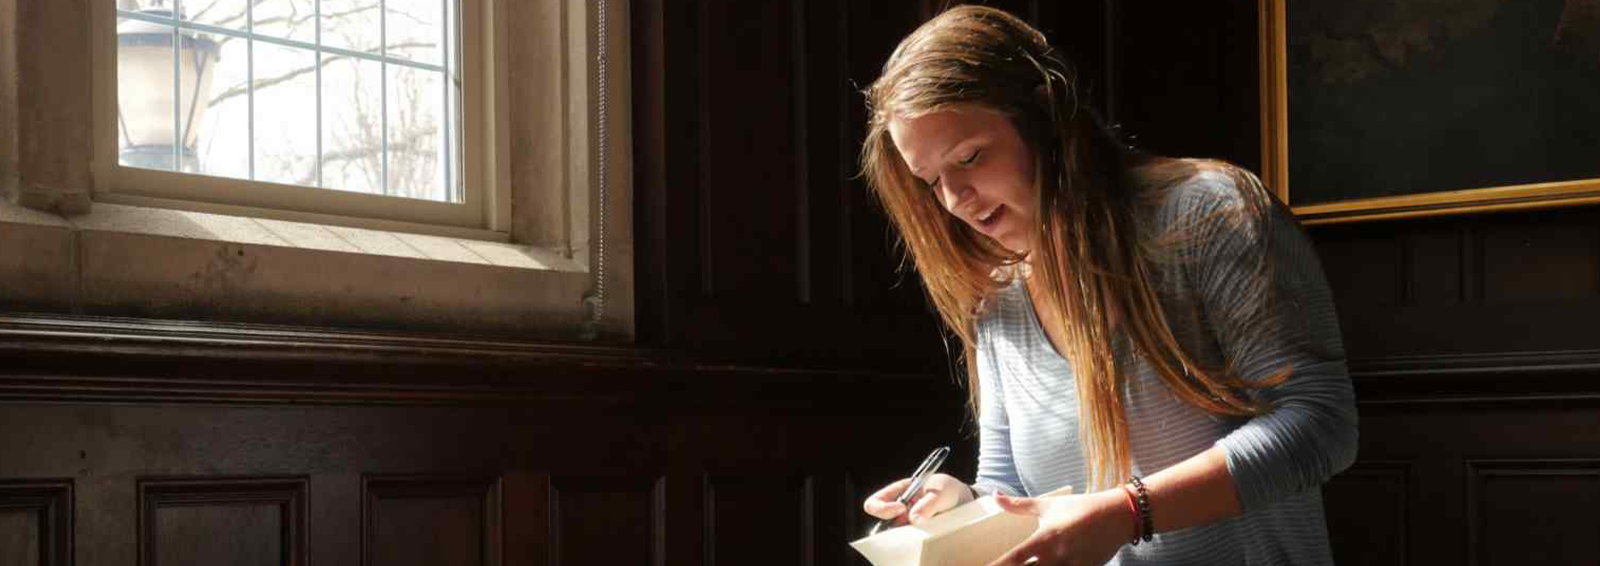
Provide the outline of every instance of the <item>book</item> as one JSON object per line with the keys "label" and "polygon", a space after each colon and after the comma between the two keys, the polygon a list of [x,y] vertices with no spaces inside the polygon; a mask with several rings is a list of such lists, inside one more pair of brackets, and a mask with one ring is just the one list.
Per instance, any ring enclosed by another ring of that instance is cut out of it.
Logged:
{"label": "book", "polygon": [[[849,543],[874,566],[983,566],[996,559],[1031,536],[1038,528],[1038,517],[1011,513],[1003,510],[993,496],[984,496],[947,511],[919,524],[896,527]],[[1052,492],[1048,495],[1071,494],[1071,486]]]}

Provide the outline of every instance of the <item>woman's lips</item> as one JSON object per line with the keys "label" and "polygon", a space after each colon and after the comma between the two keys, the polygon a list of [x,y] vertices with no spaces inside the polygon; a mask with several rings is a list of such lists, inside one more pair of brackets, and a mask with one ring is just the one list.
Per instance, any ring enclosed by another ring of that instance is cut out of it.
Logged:
{"label": "woman's lips", "polygon": [[975,220],[976,227],[983,233],[992,237],[994,231],[1007,214],[1007,208],[1002,205],[989,214],[987,218],[983,220]]}

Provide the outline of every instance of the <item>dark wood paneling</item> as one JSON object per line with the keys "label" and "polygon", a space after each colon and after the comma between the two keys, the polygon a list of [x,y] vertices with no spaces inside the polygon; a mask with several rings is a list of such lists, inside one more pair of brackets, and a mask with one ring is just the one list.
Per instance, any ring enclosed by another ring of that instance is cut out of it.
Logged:
{"label": "dark wood paneling", "polygon": [[708,476],[705,481],[706,514],[708,546],[707,566],[750,564],[756,563],[789,566],[812,566],[816,564],[816,506],[814,478],[807,476],[789,476],[780,472],[769,476]]}
{"label": "dark wood paneling", "polygon": [[1409,518],[1412,465],[1404,462],[1358,462],[1323,486],[1323,493],[1331,546],[1334,550],[1335,563],[1343,565],[1403,565],[1411,562],[1407,546]]}
{"label": "dark wood paneling", "polygon": [[1600,212],[1584,209],[1568,211],[1553,211],[1491,218],[1482,222],[1482,301],[1489,305],[1507,305],[1600,300]]}
{"label": "dark wood paneling", "polygon": [[239,566],[279,566],[296,563],[285,556],[281,507],[273,504],[231,504],[221,505],[172,506],[161,509],[156,513],[155,538],[148,543],[155,549],[150,565],[229,564]]}
{"label": "dark wood paneling", "polygon": [[229,477],[194,477],[190,478],[151,478],[138,480],[138,538],[140,564],[145,566],[195,564],[299,565],[307,561],[307,479],[302,477],[235,478]]}
{"label": "dark wood paneling", "polygon": [[1485,566],[1521,564],[1600,564],[1600,544],[1595,537],[1600,528],[1600,519],[1592,511],[1600,501],[1600,460],[1551,460],[1491,461],[1478,460],[1467,462],[1470,564]]}
{"label": "dark wood paneling", "polygon": [[1405,274],[1403,303],[1408,306],[1454,306],[1465,302],[1469,299],[1465,293],[1469,288],[1466,284],[1468,264],[1466,258],[1473,250],[1471,234],[1463,230],[1446,228],[1433,230],[1420,230],[1410,235],[1403,249],[1409,271]]}
{"label": "dark wood paneling", "polygon": [[[69,479],[34,480],[30,479],[0,479],[0,550],[0,564],[7,566],[57,566],[73,564],[74,507],[73,482]],[[1,448],[0,453],[12,453]]]}
{"label": "dark wood paneling", "polygon": [[796,155],[808,142],[798,115],[807,104],[804,68],[807,54],[795,50],[808,21],[794,18],[794,3],[711,0],[698,3],[701,11],[702,79],[706,85],[700,109],[705,136],[701,138],[703,221],[700,232],[705,265],[702,295],[717,298],[746,298],[764,303],[793,304],[800,302],[799,205],[805,180],[799,166],[805,155]]}
{"label": "dark wood paneling", "polygon": [[500,481],[493,477],[431,476],[422,475],[372,475],[363,478],[363,565],[404,565],[495,566],[502,563],[501,508]]}
{"label": "dark wood paneling", "polygon": [[[634,564],[660,566],[666,563],[666,539],[665,478],[632,476],[554,476],[550,485],[550,566],[599,566],[613,564]],[[677,514],[673,526],[677,527],[690,517]]]}
{"label": "dark wood paneling", "polygon": [[40,555],[43,544],[41,522],[38,511],[30,509],[16,509],[0,508],[0,551],[0,566],[37,566],[42,563]]}

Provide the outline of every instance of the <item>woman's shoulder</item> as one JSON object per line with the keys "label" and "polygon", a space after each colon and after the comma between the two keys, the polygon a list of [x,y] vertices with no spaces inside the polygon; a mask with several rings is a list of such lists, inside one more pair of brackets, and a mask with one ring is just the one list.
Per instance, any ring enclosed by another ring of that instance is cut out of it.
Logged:
{"label": "woman's shoulder", "polygon": [[1235,228],[1257,225],[1271,215],[1275,205],[1272,197],[1254,174],[1243,168],[1222,161],[1203,159],[1167,159],[1134,171],[1136,182],[1142,184],[1154,236],[1173,236],[1173,232],[1207,231],[1230,226]]}
{"label": "woman's shoulder", "polygon": [[1176,214],[1186,214],[1234,208],[1250,204],[1251,200],[1264,196],[1258,178],[1248,170],[1226,162],[1206,159],[1171,159],[1163,163],[1153,165],[1140,173],[1143,182],[1158,195],[1161,206]]}

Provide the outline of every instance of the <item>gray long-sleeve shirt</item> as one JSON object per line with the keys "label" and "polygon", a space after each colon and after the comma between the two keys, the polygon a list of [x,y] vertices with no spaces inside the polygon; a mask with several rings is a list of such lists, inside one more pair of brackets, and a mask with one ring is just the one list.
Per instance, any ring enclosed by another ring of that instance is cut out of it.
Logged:
{"label": "gray long-sleeve shirt", "polygon": [[[1119,350],[1130,377],[1125,395],[1134,473],[1147,476],[1218,445],[1225,449],[1228,469],[1237,487],[1245,514],[1212,525],[1160,533],[1149,543],[1124,546],[1110,564],[1330,564],[1331,560],[1320,490],[1321,484],[1354,461],[1357,438],[1357,415],[1334,307],[1315,252],[1305,235],[1279,210],[1266,230],[1256,223],[1228,223],[1243,198],[1228,175],[1204,171],[1174,187],[1151,219],[1155,235],[1184,222],[1199,229],[1185,261],[1173,262],[1159,274],[1157,284],[1174,334],[1187,350],[1212,367],[1230,362],[1246,379],[1260,379],[1292,365],[1292,374],[1284,383],[1252,394],[1274,408],[1250,419],[1212,415],[1177,398],[1142,358]],[[974,488],[981,493],[1040,494],[1071,484],[1081,492],[1088,486],[1088,469],[1078,438],[1079,410],[1072,369],[1047,340],[1021,282],[1015,282],[987,302],[978,324],[976,358],[981,396],[979,462]],[[1248,293],[1248,260],[1263,245],[1272,270],[1269,285]],[[1268,300],[1272,323],[1250,316],[1249,301]]]}

